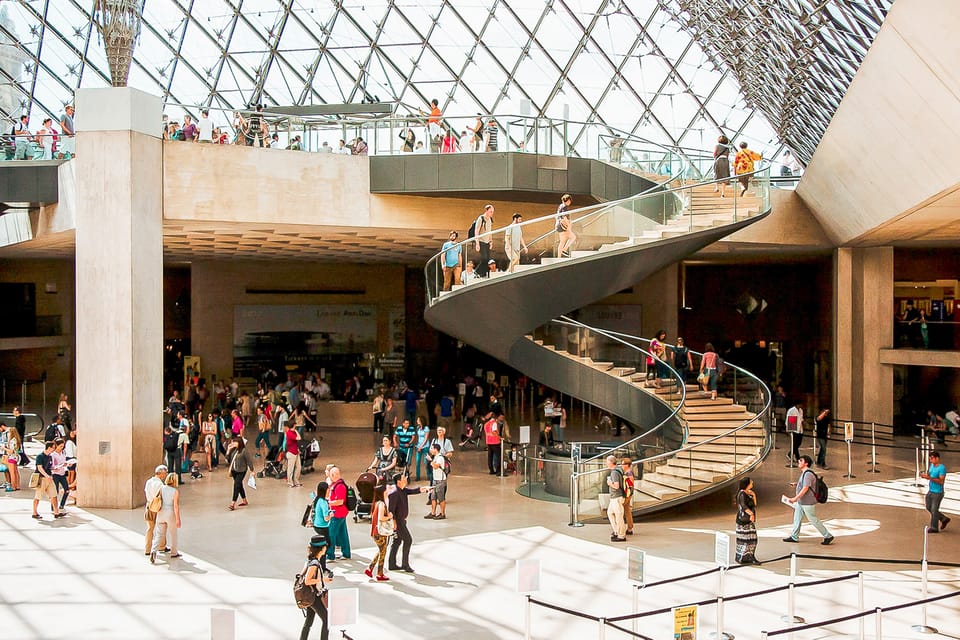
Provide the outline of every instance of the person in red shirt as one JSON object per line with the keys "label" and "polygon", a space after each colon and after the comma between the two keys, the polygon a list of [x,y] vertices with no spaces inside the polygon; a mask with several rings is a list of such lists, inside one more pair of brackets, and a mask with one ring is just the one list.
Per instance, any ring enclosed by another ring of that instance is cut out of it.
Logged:
{"label": "person in red shirt", "polygon": [[495,416],[491,416],[484,424],[485,441],[487,446],[487,458],[489,473],[492,475],[499,475],[500,473],[502,439],[499,425]]}
{"label": "person in red shirt", "polygon": [[289,421],[288,427],[285,433],[284,446],[284,450],[286,454],[287,472],[288,487],[298,487],[303,485],[299,483],[301,468],[299,446],[300,435]]}
{"label": "person in red shirt", "polygon": [[347,484],[342,480],[340,468],[334,466],[329,469],[330,485],[330,497],[328,501],[332,511],[332,516],[329,526],[329,533],[330,539],[326,554],[327,560],[331,561],[335,560],[335,548],[340,545],[343,559],[351,559],[350,545],[346,521],[349,511],[346,504],[347,496]]}

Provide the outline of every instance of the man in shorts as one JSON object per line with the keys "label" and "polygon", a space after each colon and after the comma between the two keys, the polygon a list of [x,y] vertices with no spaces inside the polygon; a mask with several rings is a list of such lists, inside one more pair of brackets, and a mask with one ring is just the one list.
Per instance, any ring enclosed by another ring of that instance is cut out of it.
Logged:
{"label": "man in shorts", "polygon": [[430,446],[432,474],[431,489],[430,493],[431,507],[430,513],[423,517],[427,519],[442,520],[446,518],[445,513],[447,480],[446,469],[446,460],[444,456],[440,451],[440,445],[435,440]]}

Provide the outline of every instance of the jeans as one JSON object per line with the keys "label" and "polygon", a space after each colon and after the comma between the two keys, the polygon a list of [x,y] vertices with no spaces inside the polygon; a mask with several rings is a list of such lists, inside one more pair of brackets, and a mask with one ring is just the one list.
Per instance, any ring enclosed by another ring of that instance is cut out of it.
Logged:
{"label": "jeans", "polygon": [[925,507],[931,513],[930,528],[931,531],[937,531],[941,528],[943,523],[950,520],[941,514],[939,509],[944,496],[944,493],[938,493],[928,492],[925,497]]}
{"label": "jeans", "polygon": [[[398,567],[409,567],[409,556],[412,543],[412,537],[407,526],[406,519],[395,518],[396,530],[396,535],[391,545],[389,557],[389,567],[392,569]],[[403,564],[397,565],[397,556],[402,544],[403,548],[401,556]]]}
{"label": "jeans", "polygon": [[803,439],[803,433],[791,432],[792,452],[793,460],[797,462],[800,458],[800,449]]}
{"label": "jeans", "polygon": [[[425,460],[427,453],[428,453],[426,447],[422,449],[416,449],[415,457],[415,461],[416,481],[421,481],[421,465]],[[430,472],[431,467],[429,462],[427,461],[426,466],[428,476],[433,476]]]}
{"label": "jeans", "polygon": [[486,277],[489,272],[488,262],[490,258],[490,242],[479,242],[479,264],[475,264],[475,270],[478,276],[482,277]]}
{"label": "jeans", "polygon": [[166,464],[169,473],[176,472],[178,479],[178,484],[182,484],[181,455],[179,448],[174,452],[166,451]]}
{"label": "jeans", "polygon": [[271,447],[270,436],[270,431],[261,431],[255,441],[254,448],[258,450],[261,442],[265,442],[268,454]]}
{"label": "jeans", "polygon": [[800,531],[802,517],[805,516],[808,521],[819,531],[824,538],[831,538],[832,536],[816,515],[816,504],[812,505],[803,505],[798,502],[794,504],[795,510],[791,537],[798,540]]}
{"label": "jeans", "polygon": [[824,467],[826,466],[826,456],[827,438],[823,438],[817,437],[816,440],[818,448],[818,452],[816,464],[819,466]]}
{"label": "jeans", "polygon": [[53,480],[58,494],[62,488],[63,493],[60,502],[60,508],[64,509],[69,493],[69,486],[66,475],[62,475],[52,474]]}
{"label": "jeans", "polygon": [[376,432],[382,432],[384,427],[384,412],[373,413],[373,430]]}
{"label": "jeans", "polygon": [[304,610],[306,615],[300,636],[300,640],[309,640],[310,631],[315,618],[319,618],[322,624],[321,632],[320,636],[321,640],[328,640],[329,636],[329,630],[327,620],[327,611],[323,604],[320,596],[318,595],[313,605]]}
{"label": "jeans", "polygon": [[342,557],[348,560],[351,556],[350,543],[347,529],[346,518],[339,518],[335,516],[331,518],[329,526],[329,542],[326,554],[327,560],[333,560],[335,557],[335,550],[338,545],[341,549]]}
{"label": "jeans", "polygon": [[398,462],[398,466],[403,466],[409,468],[414,461],[414,454],[415,448],[411,446],[412,447],[399,447],[398,450],[399,457]]}
{"label": "jeans", "polygon": [[492,474],[499,474],[502,472],[500,459],[501,455],[501,443],[495,444],[487,444],[487,459],[489,472]]}

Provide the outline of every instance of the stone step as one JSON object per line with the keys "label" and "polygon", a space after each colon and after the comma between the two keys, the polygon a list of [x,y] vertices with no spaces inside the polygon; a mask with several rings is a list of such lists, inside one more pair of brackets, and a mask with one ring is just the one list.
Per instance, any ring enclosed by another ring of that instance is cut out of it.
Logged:
{"label": "stone step", "polygon": [[695,417],[696,415],[709,414],[742,412],[747,409],[742,405],[730,403],[732,404],[725,404],[705,406],[686,406],[684,410],[685,414]]}
{"label": "stone step", "polygon": [[688,407],[713,406],[733,405],[733,399],[725,397],[719,396],[715,399],[700,397],[690,397],[689,394],[684,405]]}
{"label": "stone step", "polygon": [[741,466],[747,464],[753,456],[751,454],[738,452],[736,456],[730,451],[711,451],[707,450],[707,446],[702,446],[686,451],[680,452],[671,460],[678,460],[680,464],[684,464],[686,460],[691,459],[697,464],[709,463],[720,464],[725,464]]}
{"label": "stone step", "polygon": [[632,367],[614,367],[611,371],[612,374],[622,377],[628,376],[634,374],[636,371],[636,369]]}
{"label": "stone step", "polygon": [[703,460],[687,456],[683,459],[673,458],[669,460],[666,466],[686,468],[691,467],[696,470],[708,471],[721,476],[727,476],[733,473],[737,467],[732,461],[732,456],[730,456],[731,461],[720,460],[716,461],[710,460]]}
{"label": "stone step", "polygon": [[[736,428],[742,427],[750,418],[749,417],[741,421],[730,420],[716,421],[687,421],[688,428],[691,432],[702,433],[709,433],[713,435],[717,435]],[[751,426],[744,429],[746,430],[761,436],[765,435],[762,427],[756,427]]]}
{"label": "stone step", "polygon": [[695,484],[699,483],[712,484],[725,480],[728,474],[724,473],[718,473],[710,469],[692,468],[678,464],[673,466],[668,463],[657,467],[656,474],[679,479],[686,485],[688,477],[692,477]]}
{"label": "stone step", "polygon": [[590,366],[596,369],[603,371],[607,371],[612,369],[615,363],[611,362],[591,362]]}
{"label": "stone step", "polygon": [[571,258],[579,258],[591,256],[596,254],[597,252],[593,250],[575,250],[570,252]]}
{"label": "stone step", "polygon": [[[682,478],[675,476],[662,473],[658,472],[644,474],[642,482],[648,484],[659,485],[672,491],[678,493],[686,493],[691,489],[691,484],[686,477]],[[711,483],[695,481],[692,484],[692,490],[695,491],[706,486]]]}
{"label": "stone step", "polygon": [[686,489],[678,489],[672,486],[663,485],[656,482],[649,482],[644,478],[635,484],[635,489],[634,502],[636,505],[638,493],[642,499],[646,496],[648,500],[652,499],[660,501],[679,496],[687,493]]}
{"label": "stone step", "polygon": [[551,257],[545,257],[541,258],[541,265],[550,265],[565,262],[572,260],[572,258],[568,258],[564,257],[565,258]]}

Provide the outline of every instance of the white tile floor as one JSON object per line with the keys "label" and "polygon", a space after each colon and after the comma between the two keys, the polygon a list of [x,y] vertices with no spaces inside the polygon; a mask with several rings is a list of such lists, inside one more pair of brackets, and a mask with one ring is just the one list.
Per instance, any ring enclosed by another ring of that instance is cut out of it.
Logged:
{"label": "white tile floor", "polygon": [[[291,577],[300,569],[308,532],[297,523],[316,475],[307,476],[304,489],[288,489],[283,482],[266,478],[250,496],[251,506],[231,513],[225,509],[231,486],[221,471],[183,486],[182,558],[150,564],[142,553],[142,511],[73,510],[66,519],[35,521],[29,518],[31,496],[27,490],[0,498],[0,629],[4,638],[209,638],[210,607],[236,609],[236,638],[297,638],[302,618],[292,602]],[[361,620],[347,632],[357,640],[387,637],[399,640],[453,635],[460,640],[524,637],[524,598],[515,592],[515,560],[536,557],[542,562],[543,584],[537,598],[599,617],[631,613],[631,585],[626,578],[626,548],[609,543],[609,531],[602,525],[568,528],[566,505],[531,501],[515,494],[515,479],[498,479],[484,474],[485,454],[471,451],[459,454],[451,486],[448,521],[423,521],[424,505],[412,497],[410,525],[415,539],[411,562],[417,574],[391,573],[390,583],[370,583],[361,572],[372,553],[368,523],[350,524],[354,560],[334,562],[335,588],[359,587]],[[799,546],[779,541],[788,531],[792,513],[776,501],[791,476],[778,457],[773,455],[755,477],[760,493],[760,559],[798,552],[843,557],[920,558],[924,517],[921,491],[911,485],[912,457],[881,458],[881,474],[862,473],[845,486],[839,470],[828,473],[832,502],[819,508],[838,541],[831,547],[821,547],[812,529]],[[630,544],[646,550],[648,582],[712,567],[714,532],[733,533],[730,495],[723,494],[639,522]],[[865,569],[867,608],[912,600],[919,595],[918,567],[801,560],[799,582]],[[778,618],[787,611],[784,593],[726,604],[725,630],[745,640],[785,625]],[[810,621],[853,612],[856,601],[855,581],[797,590],[797,613]],[[641,609],[647,610],[716,597],[716,574],[683,583],[645,589],[640,594]],[[338,460],[350,481],[368,460],[369,433],[328,432],[321,461]],[[533,638],[599,638],[598,624],[537,607],[532,610]],[[783,561],[729,572],[725,582],[728,595],[784,584],[789,564]],[[957,530],[930,537],[930,559],[960,562],[960,521]],[[911,608],[885,617],[884,637],[909,637],[920,611]],[[949,631],[960,617],[960,597],[930,610],[930,624]],[[960,589],[960,569],[933,569],[930,591],[937,594]],[[668,613],[644,619],[638,631],[654,639],[672,637]],[[795,634],[794,638],[856,637],[856,622]],[[701,610],[701,639],[715,629],[715,606]],[[947,496],[960,496],[960,476],[950,475]],[[960,515],[960,500],[948,497],[943,511]],[[606,638],[628,637],[608,628]],[[873,620],[867,622],[867,636],[873,636]]]}

